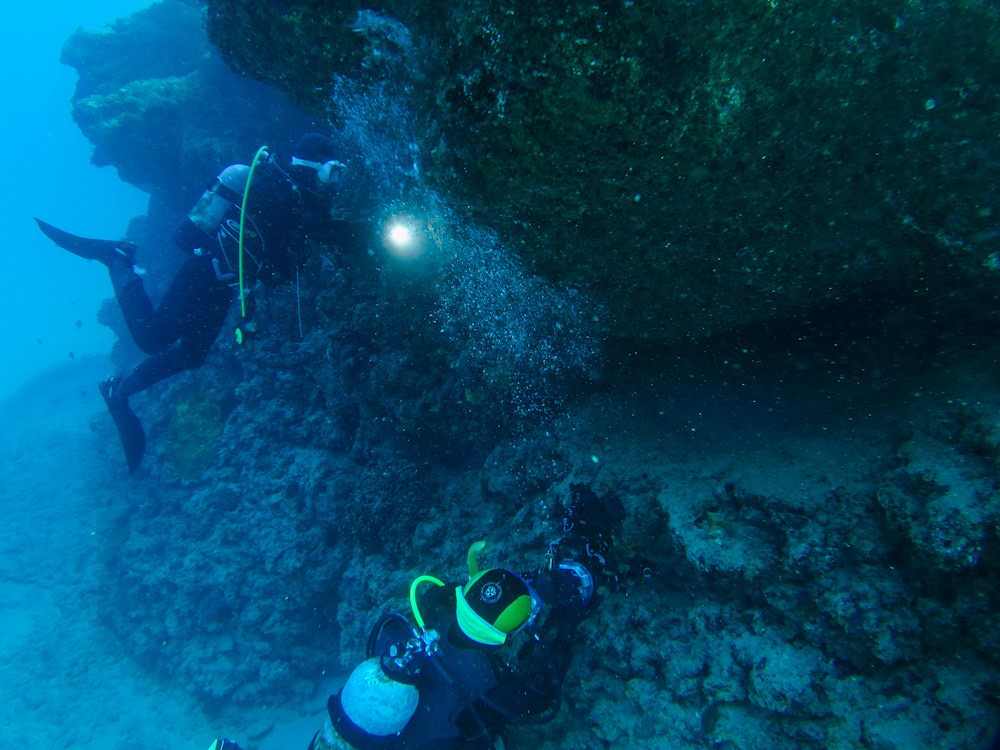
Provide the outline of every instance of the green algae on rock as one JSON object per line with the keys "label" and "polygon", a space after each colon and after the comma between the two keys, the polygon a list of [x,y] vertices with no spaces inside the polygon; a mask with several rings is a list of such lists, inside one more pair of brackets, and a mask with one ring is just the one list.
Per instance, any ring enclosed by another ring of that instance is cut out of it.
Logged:
{"label": "green algae on rock", "polygon": [[78,29],[65,41],[60,60],[80,73],[72,101],[72,116],[86,138],[94,144],[92,160],[98,166],[114,166],[122,179],[150,193],[157,200],[177,211],[186,212],[212,175],[227,164],[248,161],[262,142],[279,149],[313,126],[311,120],[292,107],[274,91],[232,73],[207,41],[201,4],[187,0],[163,0],[97,31]]}
{"label": "green algae on rock", "polygon": [[222,408],[202,386],[192,385],[179,390],[174,403],[163,449],[163,453],[181,479],[188,480],[197,479],[212,463],[218,451],[216,441],[222,433],[225,421]]}

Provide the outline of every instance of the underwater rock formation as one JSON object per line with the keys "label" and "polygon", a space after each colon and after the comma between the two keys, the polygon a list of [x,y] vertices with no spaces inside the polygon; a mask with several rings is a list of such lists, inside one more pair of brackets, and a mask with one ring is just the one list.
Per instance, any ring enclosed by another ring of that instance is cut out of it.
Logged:
{"label": "underwater rock formation", "polygon": [[77,30],[65,41],[61,60],[76,69],[80,77],[72,100],[72,118],[95,147],[92,160],[98,166],[114,165],[123,180],[151,193],[152,197],[178,211],[187,211],[222,165],[248,161],[265,141],[272,147],[284,147],[310,127],[310,119],[288,104],[271,89],[233,74],[209,45],[203,26],[203,5],[187,0],[160,1],[99,31]]}
{"label": "underwater rock formation", "polygon": [[[132,654],[158,674],[179,675],[207,704],[255,700],[274,694],[305,700],[315,674],[349,665],[359,654],[371,610],[405,604],[394,595],[405,591],[415,565],[450,566],[463,559],[469,539],[486,532],[481,523],[511,524],[528,496],[538,496],[569,471],[551,441],[533,433],[540,416],[508,392],[513,383],[492,384],[476,366],[468,339],[443,333],[427,314],[433,305],[426,294],[389,283],[367,254],[317,254],[303,270],[299,292],[288,286],[262,291],[254,343],[239,348],[223,337],[205,365],[135,397],[149,427],[148,478],[130,494],[134,505],[122,520],[123,533],[101,596],[107,620]],[[544,550],[541,506],[531,503],[519,529],[535,528],[528,543]],[[532,391],[540,410],[548,399],[566,398],[556,389]],[[532,438],[509,446],[505,435],[524,429]],[[300,623],[285,633],[275,631],[292,619]],[[525,475],[525,481],[505,481],[502,476]],[[222,654],[208,669],[202,662]],[[517,555],[517,544],[503,552]]]}
{"label": "underwater rock formation", "polygon": [[[937,298],[955,298],[995,284],[996,190],[1000,29],[997,9],[978,0],[871,3],[853,0],[803,4],[754,0],[699,2],[529,2],[415,3],[391,0],[359,4],[271,3],[260,0],[208,0],[209,37],[236,70],[281,88],[293,101],[318,113],[336,110],[337,77],[372,75],[370,38],[356,11],[371,7],[404,24],[422,61],[422,76],[407,89],[422,125],[415,130],[424,177],[446,195],[503,236],[531,268],[562,284],[583,286],[608,308],[613,331],[630,337],[702,336],[845,299],[858,302],[933,283]],[[927,311],[913,300],[906,313],[918,317]]]}
{"label": "underwater rock formation", "polygon": [[[490,454],[462,452],[463,434],[434,424],[479,431],[461,404],[435,400],[436,420],[407,426],[392,414],[428,402],[417,393],[398,392],[365,374],[381,360],[413,362],[402,310],[385,320],[362,310],[349,326],[311,327],[298,343],[290,324],[295,298],[286,288],[272,295],[273,329],[247,350],[222,345],[202,370],[136,402],[157,424],[149,478],[127,489],[134,508],[123,522],[99,598],[104,616],[142,663],[185,682],[210,705],[279,700],[314,702],[315,675],[351,667],[361,656],[369,624],[385,610],[405,611],[407,584],[421,573],[458,577],[470,539],[497,541],[496,558],[524,571],[537,564],[549,542],[563,533],[560,519],[576,484],[621,497],[628,517],[615,536],[612,563],[621,580],[602,589],[602,604],[582,628],[565,694],[566,707],[549,726],[517,728],[513,738],[524,748],[593,747],[608,742],[643,748],[734,743],[749,732],[759,748],[852,747],[873,736],[885,750],[919,747],[977,747],[988,734],[992,709],[983,698],[996,688],[998,529],[1000,514],[990,489],[998,480],[995,396],[973,405],[967,395],[992,393],[977,382],[959,387],[951,372],[926,388],[933,404],[860,406],[841,396],[822,417],[779,427],[724,407],[713,417],[692,393],[664,400],[660,388],[681,379],[673,372],[638,395],[614,390],[568,406],[541,427],[495,431]],[[194,382],[213,384],[203,395],[224,403],[228,417],[210,468],[197,479],[179,481],[166,445],[156,435]],[[946,480],[953,483],[965,525],[937,525]],[[365,297],[357,268],[332,283],[329,299],[345,304],[348,277],[359,300]],[[742,420],[756,423],[751,439],[738,428]],[[976,558],[950,554],[980,546]]]}
{"label": "underwater rock formation", "polygon": [[[104,535],[106,566],[93,583],[96,608],[128,653],[158,674],[189,687],[208,705],[322,705],[321,677],[355,664],[378,613],[406,609],[407,585],[420,573],[459,579],[470,541],[496,541],[492,563],[529,571],[561,533],[573,485],[620,498],[627,513],[610,560],[620,578],[602,587],[600,607],[582,626],[562,710],[552,724],[511,732],[521,747],[751,748],[978,747],[989,735],[997,695],[1000,441],[993,312],[931,328],[910,345],[887,353],[885,324],[853,321],[848,296],[897,271],[902,285],[929,268],[953,263],[934,298],[941,307],[979,271],[992,220],[969,196],[990,200],[992,160],[960,159],[957,130],[976,132],[993,117],[990,71],[976,66],[942,77],[951,53],[934,46],[993,12],[975,2],[910,4],[882,13],[848,2],[792,8],[782,3],[670,3],[661,23],[644,3],[582,7],[564,18],[541,6],[470,4],[455,15],[445,3],[385,4],[383,15],[355,33],[356,9],[326,4],[212,2],[212,34],[233,63],[283,87],[302,105],[325,110],[333,93],[354,97],[329,113],[359,144],[389,202],[412,197],[426,175],[449,197],[466,197],[480,226],[440,210],[432,228],[441,250],[419,274],[378,253],[315,245],[296,285],[258,291],[257,336],[242,348],[223,335],[206,363],[132,399],[150,429],[146,464],[128,480],[109,419],[94,424],[94,453],[121,475],[92,491],[122,515]],[[151,105],[169,101],[179,122],[195,122],[205,108],[183,89],[200,75],[180,66],[148,74],[150,102],[111,97],[87,131],[162,196],[156,210],[129,229],[144,243],[168,242],[169,211],[228,161],[243,158],[271,134],[217,132],[205,175],[141,169],[164,162]],[[798,329],[761,326],[699,346],[640,347],[625,341],[601,362],[586,288],[605,299],[622,334],[690,337],[841,297],[833,336],[814,318]],[[427,45],[431,73],[410,114],[395,108],[410,79],[376,84],[405,45]],[[76,36],[96,45],[81,69],[81,102],[99,94],[84,72],[118,47],[113,37],[142,29],[141,13],[106,36]],[[885,90],[923,67],[939,76],[932,87]],[[531,267],[573,285],[574,295],[533,278]],[[879,120],[882,110],[917,92],[915,103]],[[247,111],[238,101],[218,122],[243,121]],[[888,135],[913,121],[924,124],[895,143]],[[109,66],[116,91],[135,79]],[[387,136],[417,135],[418,166],[408,143]],[[965,147],[986,155],[992,146],[974,138]],[[538,49],[555,40],[558,54],[541,60]],[[506,255],[503,233],[527,262]],[[150,127],[127,129],[130,111]]]}

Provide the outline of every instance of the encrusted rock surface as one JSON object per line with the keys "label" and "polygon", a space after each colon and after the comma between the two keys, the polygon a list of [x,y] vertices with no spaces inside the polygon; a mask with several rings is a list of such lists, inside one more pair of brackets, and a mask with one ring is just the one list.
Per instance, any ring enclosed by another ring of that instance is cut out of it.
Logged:
{"label": "encrusted rock surface", "polygon": [[[531,268],[564,285],[583,285],[609,308],[611,330],[629,337],[686,337],[707,335],[844,299],[860,303],[890,292],[931,287],[940,303],[995,286],[996,192],[1000,25],[995,6],[975,0],[871,3],[843,0],[807,4],[763,1],[661,2],[394,2],[324,5],[256,0],[208,0],[209,36],[236,70],[278,87],[311,112],[336,112],[340,76],[373,76],[401,45],[410,44],[421,75],[402,82],[421,122],[414,132],[424,176],[482,223],[497,230]],[[370,7],[408,32],[373,34],[358,12]],[[931,317],[925,302],[909,300],[907,315]]]}
{"label": "encrusted rock surface", "polygon": [[310,125],[311,119],[287,104],[274,90],[233,74],[208,43],[203,24],[204,6],[187,0],[171,0],[154,4],[99,31],[79,29],[65,41],[61,61],[75,68],[80,76],[72,104],[72,116],[84,135],[94,144],[93,162],[99,166],[114,165],[122,179],[135,185],[177,211],[187,211],[221,166],[248,161],[264,142],[274,148],[285,148]]}
{"label": "encrusted rock surface", "polygon": [[[407,586],[419,573],[459,578],[470,541],[493,540],[492,562],[529,570],[559,534],[572,483],[620,498],[627,512],[610,560],[622,579],[603,588],[601,606],[581,627],[561,713],[546,727],[519,727],[512,736],[523,747],[748,748],[967,748],[985,745],[992,728],[997,691],[1000,449],[995,331],[956,315],[926,328],[854,319],[849,304],[797,327],[751,327],[703,346],[638,347],[634,342],[601,343],[586,298],[533,278],[494,233],[443,210],[431,229],[441,250],[420,274],[373,247],[314,246],[298,284],[266,290],[257,309],[258,339],[239,349],[224,335],[206,364],[132,399],[148,428],[150,451],[135,478],[127,478],[110,419],[93,424],[93,453],[119,472],[96,473],[86,491],[118,512],[118,522],[100,533],[106,564],[93,583],[95,609],[128,653],[155,673],[187,686],[209,706],[323,702],[322,679],[357,662],[370,624],[386,609],[405,611]],[[674,26],[635,24],[677,67],[676,113],[688,127],[662,186],[647,163],[640,170],[642,201],[624,173],[618,186],[586,174],[598,194],[626,188],[630,209],[645,211],[666,183],[689,204],[707,204],[718,226],[693,210],[682,229],[702,248],[675,269],[701,307],[745,271],[731,248],[775,246],[774,268],[792,262],[788,237],[798,237],[793,289],[747,314],[768,319],[818,283],[839,297],[836,268],[871,228],[866,285],[890,268],[954,262],[956,278],[980,262],[977,249],[954,238],[990,228],[987,214],[943,210],[948,197],[893,171],[929,131],[920,129],[852,182],[842,180],[864,157],[846,146],[853,100],[784,99],[762,111],[769,85],[797,75],[782,50],[815,48],[805,94],[830,82],[868,92],[856,66],[896,48],[905,40],[916,49],[993,12],[975,3],[906,5],[895,16],[844,3],[812,9],[706,3],[673,6]],[[326,102],[325,76],[363,62],[368,83],[394,51],[374,47],[349,29],[350,14],[288,3],[212,5],[214,24],[229,7],[283,40],[336,29],[346,39],[335,67],[322,66],[332,52],[314,43],[310,67],[301,66],[294,44],[270,63],[298,73],[302,104]],[[419,149],[448,191],[497,191],[508,163],[490,151],[497,173],[455,183],[445,172],[477,149],[476,106],[485,129],[520,58],[512,54],[508,77],[442,98],[441,110],[469,125],[465,144],[440,120],[441,152]],[[600,7],[560,23],[544,4],[534,8],[539,27],[583,60],[596,53]],[[569,94],[553,82],[505,99],[505,116],[533,101],[608,99],[619,84],[584,67]],[[926,227],[901,203],[866,198],[865,187],[888,175],[942,211]],[[512,16],[494,19],[499,35],[455,52],[454,76],[468,74],[466,54],[533,46],[510,32],[528,10],[513,6]],[[378,38],[402,46],[433,38],[423,16],[395,7],[404,28],[382,19]],[[526,140],[524,154],[539,180],[582,179],[580,171],[557,175],[560,156]],[[566,141],[616,127],[594,104],[567,126]],[[782,20],[771,46],[732,57],[739,17],[753,40]],[[170,211],[156,211],[133,228],[145,240],[170,234]],[[918,107],[930,119],[948,112],[948,77]],[[640,299],[607,255],[592,259],[625,286],[595,288]],[[976,85],[992,74],[973,65],[964,102],[994,96]],[[705,114],[716,80],[731,81],[733,100]],[[247,32],[244,58],[262,64],[272,48]],[[720,280],[713,293],[698,277],[711,246]],[[591,242],[603,238],[599,223],[623,218],[613,206],[586,226]],[[586,197],[552,183],[548,199],[567,206]],[[110,155],[128,129],[95,127]],[[612,169],[599,137],[586,169]],[[787,139],[773,133],[772,112],[789,112]],[[966,161],[965,178],[980,180],[993,166]],[[470,24],[487,10],[473,4],[468,15],[439,24]],[[539,221],[534,234],[584,231]],[[659,220],[651,211],[635,217],[640,235]],[[618,54],[591,67],[634,68]],[[156,74],[148,93],[155,102],[169,73]],[[222,152],[196,185],[235,157]],[[681,221],[679,204],[663,209],[665,225]],[[819,172],[800,171],[829,147]],[[786,156],[777,172],[757,157]],[[499,209],[520,214],[521,193]],[[654,146],[625,139],[623,153]],[[898,69],[925,63],[896,54]],[[705,332],[726,319],[706,312]],[[902,232],[898,247],[877,232]],[[815,245],[825,218],[828,245]],[[645,13],[639,2],[613,11]],[[536,260],[557,277],[559,263]],[[861,143],[883,144],[866,130]]]}

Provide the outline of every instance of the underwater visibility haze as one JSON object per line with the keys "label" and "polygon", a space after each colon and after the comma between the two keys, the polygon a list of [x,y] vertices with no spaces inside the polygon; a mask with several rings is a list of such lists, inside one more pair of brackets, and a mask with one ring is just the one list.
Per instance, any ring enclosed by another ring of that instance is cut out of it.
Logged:
{"label": "underwater visibility haze", "polygon": [[[539,722],[517,722],[474,691],[482,715],[505,724],[484,746],[524,748],[977,750],[996,747],[1000,713],[1000,7],[982,0],[613,2],[265,2],[261,0],[164,0],[152,3],[55,4],[7,11],[4,90],[9,178],[2,209],[9,236],[0,312],[5,346],[0,494],[6,524],[0,554],[0,747],[202,749],[224,735],[246,750],[305,749],[327,719],[327,703],[401,615],[447,631],[443,649],[501,633],[504,653],[523,671],[533,663],[530,637],[466,603],[481,566],[522,572],[541,595],[516,599],[548,648],[573,657],[556,681],[557,706]],[[447,608],[417,607],[410,584],[469,580]],[[135,325],[147,298],[182,310],[172,339],[163,322]],[[40,234],[33,216],[96,245]],[[422,712],[391,746],[412,747]],[[347,686],[331,704],[355,720]],[[577,578],[569,590],[543,581],[562,572]],[[245,271],[248,313],[233,299]],[[317,747],[344,747],[328,730]]]}
{"label": "underwater visibility haze", "polygon": [[98,28],[119,16],[144,7],[148,2],[120,0],[94,3],[66,2],[19,6],[7,12],[2,32],[4,69],[12,72],[0,84],[7,112],[1,125],[10,175],[0,207],[7,233],[0,313],[7,363],[0,378],[0,394],[7,396],[32,375],[75,356],[106,354],[113,340],[107,329],[96,324],[95,312],[107,294],[103,269],[81,266],[53,248],[38,232],[31,216],[42,213],[53,221],[75,225],[80,232],[100,236],[123,237],[129,220],[145,210],[147,195],[119,180],[111,167],[95,168],[90,162],[92,147],[71,120],[69,101],[75,82],[74,71],[58,61],[62,43],[76,27]]}

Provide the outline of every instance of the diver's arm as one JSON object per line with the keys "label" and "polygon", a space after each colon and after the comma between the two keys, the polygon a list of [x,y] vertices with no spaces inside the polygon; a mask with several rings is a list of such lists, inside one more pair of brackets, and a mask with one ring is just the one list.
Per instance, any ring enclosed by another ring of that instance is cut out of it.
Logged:
{"label": "diver's arm", "polygon": [[519,655],[519,666],[516,672],[508,672],[498,685],[483,696],[482,704],[487,710],[499,715],[505,721],[513,724],[547,720],[558,708],[561,701],[562,684],[571,658],[571,644],[567,641],[544,645],[538,640],[533,640],[522,649]]}

